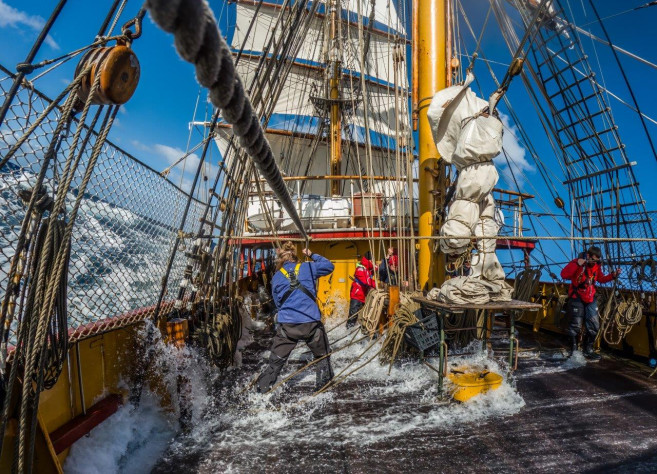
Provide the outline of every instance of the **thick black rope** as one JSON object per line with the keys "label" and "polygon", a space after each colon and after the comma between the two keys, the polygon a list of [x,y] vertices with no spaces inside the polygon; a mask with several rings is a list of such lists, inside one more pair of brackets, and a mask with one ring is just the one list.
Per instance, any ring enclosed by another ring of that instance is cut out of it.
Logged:
{"label": "thick black rope", "polygon": [[240,144],[252,159],[294,222],[302,236],[306,237],[305,231],[283,179],[258,117],[254,113],[249,99],[246,95],[243,85],[235,69],[231,51],[220,33],[213,13],[205,0],[148,0],[146,5],[155,23],[164,30],[174,34],[174,43],[178,52],[183,59],[195,65],[198,83],[209,89],[210,99],[214,106],[221,110],[223,118],[232,125],[234,134],[239,137]]}

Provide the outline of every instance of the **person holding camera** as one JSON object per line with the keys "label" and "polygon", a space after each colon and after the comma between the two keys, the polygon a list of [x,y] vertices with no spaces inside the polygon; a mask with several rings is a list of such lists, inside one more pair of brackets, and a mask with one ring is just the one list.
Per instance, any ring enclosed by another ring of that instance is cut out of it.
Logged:
{"label": "person holding camera", "polygon": [[584,348],[584,356],[592,360],[600,360],[600,355],[594,352],[593,347],[600,325],[597,304],[595,296],[596,292],[595,283],[606,283],[618,277],[621,272],[620,268],[606,275],[602,272],[600,263],[601,251],[599,247],[591,246],[586,253],[582,253],[577,258],[568,263],[561,273],[562,279],[571,281],[569,289],[566,310],[570,318],[570,323],[567,332],[570,338],[571,345],[570,350],[570,356],[579,348],[577,338],[580,332],[583,320],[586,330],[586,338]]}

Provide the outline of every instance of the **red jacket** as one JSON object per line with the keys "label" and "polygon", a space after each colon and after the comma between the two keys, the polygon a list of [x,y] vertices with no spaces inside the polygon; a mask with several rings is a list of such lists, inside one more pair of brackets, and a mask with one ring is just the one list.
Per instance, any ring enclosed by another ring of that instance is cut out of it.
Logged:
{"label": "red jacket", "polygon": [[354,280],[351,285],[350,298],[365,303],[366,296],[370,289],[375,287],[376,284],[373,278],[373,272],[374,268],[372,262],[363,257],[357,267],[354,276]]}
{"label": "red jacket", "polygon": [[571,280],[571,284],[569,290],[569,296],[572,297],[576,295],[580,298],[583,303],[590,303],[594,301],[596,291],[595,288],[595,282],[606,283],[614,279],[614,275],[610,274],[606,275],[602,273],[601,266],[597,263],[590,267],[585,264],[584,266],[578,266],[577,259],[573,259],[561,272],[561,277],[565,280]]}

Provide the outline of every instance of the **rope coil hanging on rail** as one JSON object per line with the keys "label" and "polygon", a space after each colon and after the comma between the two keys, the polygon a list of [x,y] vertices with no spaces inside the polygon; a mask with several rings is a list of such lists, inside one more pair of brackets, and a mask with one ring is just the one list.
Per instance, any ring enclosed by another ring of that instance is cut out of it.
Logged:
{"label": "rope coil hanging on rail", "polygon": [[146,6],[156,24],[165,31],[174,34],[174,43],[178,52],[183,59],[195,65],[197,79],[201,85],[209,89],[209,97],[214,106],[221,110],[223,118],[233,126],[233,131],[242,146],[261,172],[302,235],[306,238],[306,233],[276,163],[272,150],[265,136],[259,119],[255,114],[234,65],[231,51],[226,42],[220,34],[214,15],[205,0],[148,0]]}

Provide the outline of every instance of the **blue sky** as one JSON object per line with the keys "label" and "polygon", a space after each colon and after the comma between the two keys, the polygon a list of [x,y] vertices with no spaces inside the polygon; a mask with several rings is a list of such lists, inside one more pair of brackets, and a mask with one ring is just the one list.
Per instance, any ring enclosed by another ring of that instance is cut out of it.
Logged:
{"label": "blue sky", "polygon": [[[135,95],[122,109],[115,126],[110,135],[111,140],[157,170],[162,170],[184,153],[187,145],[196,102],[199,97],[196,119],[201,120],[211,114],[204,91],[200,91],[194,77],[193,67],[179,58],[175,52],[171,36],[158,29],[147,16],[144,22],[143,35],[133,46],[141,63],[141,80]],[[40,0],[27,1],[0,0],[0,63],[11,70],[26,56],[41,26],[56,2]],[[86,45],[93,40],[111,2],[69,0],[56,23],[49,38],[37,57],[37,61],[54,57]],[[611,97],[610,103],[631,160],[639,162],[635,169],[648,209],[657,209],[657,188],[651,182],[657,174],[657,160],[652,156],[636,114]],[[657,52],[654,46],[657,6],[604,20],[614,43],[656,64]],[[554,154],[548,143],[520,80],[515,80],[507,94],[543,160],[557,169]],[[621,59],[643,111],[653,118],[657,118],[657,94],[653,91],[657,70],[621,55]],[[583,40],[594,69],[602,65],[604,83],[609,90],[629,103],[631,98],[608,47]],[[516,164],[523,170],[528,192],[547,193],[530,155],[510,136],[505,143]],[[481,46],[490,60],[504,64],[509,62],[510,55],[492,15]],[[36,86],[51,97],[58,93],[72,77],[76,59],[35,82]],[[478,35],[488,8],[488,0],[464,0],[463,5]],[[643,1],[629,1],[597,0],[596,4],[601,16],[605,17],[647,3]],[[593,13],[583,13],[582,7],[589,9],[588,0],[569,0],[578,25],[594,21]],[[494,89],[485,64],[481,62],[474,68],[485,96]],[[128,2],[117,29],[139,10],[141,2]],[[591,23],[586,29],[599,36],[603,34],[597,23]],[[223,1],[210,0],[215,12],[220,17]],[[198,130],[193,130],[190,143],[193,147],[202,138]],[[501,78],[507,67],[493,63],[494,72]],[[657,125],[648,122],[649,131],[657,139]],[[182,175],[174,173],[171,177],[178,184]],[[470,34],[464,29],[461,34],[467,38]],[[212,160],[216,161],[218,154],[215,149]],[[195,167],[194,159],[186,166]],[[500,184],[513,189],[509,182]],[[540,227],[536,233],[546,233]]]}

